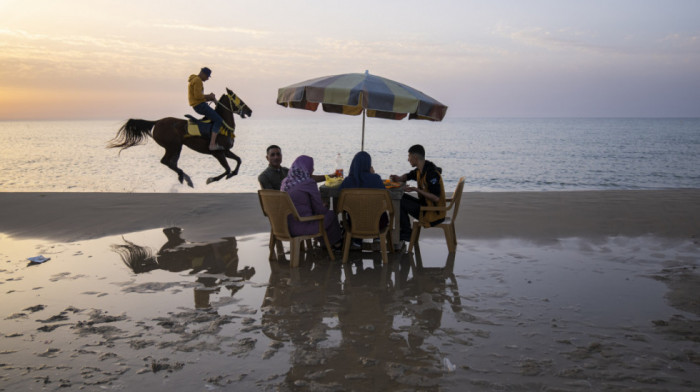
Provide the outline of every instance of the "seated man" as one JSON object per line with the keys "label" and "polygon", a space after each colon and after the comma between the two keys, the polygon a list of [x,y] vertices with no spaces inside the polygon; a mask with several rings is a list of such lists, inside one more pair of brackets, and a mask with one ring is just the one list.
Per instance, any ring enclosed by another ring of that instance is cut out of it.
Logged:
{"label": "seated man", "polygon": [[271,189],[280,190],[282,180],[287,176],[289,169],[281,166],[282,156],[281,148],[276,145],[270,145],[266,151],[266,158],[269,164],[267,168],[259,175],[258,180],[262,189]]}
{"label": "seated man", "polygon": [[[415,169],[401,176],[391,175],[390,180],[397,182],[405,182],[412,179],[417,182],[418,187],[406,186],[404,191],[409,192],[414,191],[418,193],[419,199],[405,193],[400,204],[400,241],[409,241],[412,232],[410,215],[418,220],[421,206],[436,206],[445,207],[446,201],[443,181],[441,175],[442,168],[437,167],[432,162],[425,160],[425,151],[422,145],[412,145],[408,151],[408,161]],[[423,224],[427,227],[436,225],[443,222],[445,217],[445,212],[429,211],[425,215]],[[402,242],[398,247],[402,246]]]}
{"label": "seated man", "polygon": [[[269,189],[280,190],[282,180],[288,175],[289,169],[281,166],[282,158],[281,148],[276,145],[270,145],[266,151],[266,158],[269,164],[267,168],[258,176],[258,180],[262,189]],[[316,182],[321,182],[325,181],[325,175],[311,175],[311,178]]]}

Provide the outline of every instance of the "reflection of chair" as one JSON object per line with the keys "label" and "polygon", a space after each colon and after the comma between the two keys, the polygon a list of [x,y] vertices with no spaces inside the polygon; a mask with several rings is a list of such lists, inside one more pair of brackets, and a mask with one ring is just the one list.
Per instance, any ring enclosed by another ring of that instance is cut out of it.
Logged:
{"label": "reflection of chair", "polygon": [[[369,189],[360,188],[356,189],[344,189],[341,193],[337,210],[343,214],[343,222],[346,233],[344,244],[343,264],[347,262],[352,238],[380,238],[380,243],[383,263],[387,265],[387,245],[393,253],[393,247],[391,243],[391,224],[394,218],[393,205],[388,191],[384,189]],[[388,211],[388,221],[386,227],[380,227],[381,216]]]}
{"label": "reflection of chair", "polygon": [[457,240],[454,224],[456,220],[464,186],[465,177],[461,177],[454,193],[451,198],[445,199],[450,203],[445,207],[433,207],[421,206],[419,220],[414,222],[408,250],[409,254],[415,244],[416,246],[419,237],[421,228],[425,213],[429,211],[444,211],[449,214],[450,210],[452,211],[451,216],[446,216],[443,222],[432,227],[442,228],[444,232],[449,252],[456,252]]}
{"label": "reflection of chair", "polygon": [[[304,217],[300,217],[289,195],[285,192],[274,190],[259,190],[258,193],[261,206],[264,214],[268,217],[271,227],[271,234],[269,247],[271,259],[277,241],[290,241],[290,267],[297,267],[299,263],[300,249],[303,241],[312,239],[316,237],[322,236],[324,240],[331,260],[335,260],[324,226],[324,215],[316,215]],[[292,215],[293,219],[302,222],[317,221],[319,225],[319,229],[316,233],[308,235],[292,236],[288,227],[288,215]]]}
{"label": "reflection of chair", "polygon": [[[461,297],[458,290],[458,282],[454,273],[454,266],[456,255],[454,252],[449,252],[444,267],[424,267],[419,247],[417,247],[413,256],[410,260],[414,279],[416,281],[421,292],[434,293],[438,292],[443,293],[455,312],[461,311]],[[446,292],[449,287],[451,295]]]}

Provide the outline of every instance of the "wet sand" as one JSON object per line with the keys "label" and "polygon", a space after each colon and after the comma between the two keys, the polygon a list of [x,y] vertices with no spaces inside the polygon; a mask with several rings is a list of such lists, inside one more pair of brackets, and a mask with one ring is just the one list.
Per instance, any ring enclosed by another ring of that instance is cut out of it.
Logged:
{"label": "wet sand", "polygon": [[[698,298],[700,253],[700,190],[646,191],[515,193],[464,193],[458,226],[458,253],[448,254],[440,231],[426,231],[415,254],[392,254],[386,267],[377,252],[352,252],[349,265],[329,261],[323,250],[311,251],[298,269],[289,269],[285,259],[268,261],[267,228],[255,195],[0,193],[0,390],[145,390],[295,390],[332,391],[357,390],[564,390],[698,390],[700,384],[700,302]],[[41,254],[52,259],[31,267],[25,258]]]}
{"label": "wet sand", "polygon": [[[674,238],[697,238],[700,234],[700,189],[680,189],[676,190],[482,193],[464,193],[457,225],[459,238],[524,238],[538,240],[569,237],[593,237],[653,235]],[[48,238],[56,240],[70,241],[161,227],[176,226],[186,229],[191,240],[213,240],[229,235],[242,235],[267,231],[269,227],[261,212],[256,193],[208,194],[73,193],[0,193],[0,232],[17,237]]]}

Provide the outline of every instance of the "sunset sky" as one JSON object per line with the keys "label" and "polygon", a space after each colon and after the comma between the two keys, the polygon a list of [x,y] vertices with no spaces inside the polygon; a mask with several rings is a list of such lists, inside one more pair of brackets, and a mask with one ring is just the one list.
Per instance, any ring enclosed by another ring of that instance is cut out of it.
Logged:
{"label": "sunset sky", "polygon": [[275,104],[278,87],[325,75],[365,71],[408,84],[448,105],[447,117],[551,117],[592,116],[613,117],[700,116],[700,0],[517,1],[361,1],[206,1],[0,0],[0,120],[25,119],[120,119],[134,117],[153,119],[190,113],[185,90],[188,76],[205,64],[213,70],[212,79],[205,83],[205,92],[222,93],[227,86],[240,95],[253,109],[256,117],[300,115]]}

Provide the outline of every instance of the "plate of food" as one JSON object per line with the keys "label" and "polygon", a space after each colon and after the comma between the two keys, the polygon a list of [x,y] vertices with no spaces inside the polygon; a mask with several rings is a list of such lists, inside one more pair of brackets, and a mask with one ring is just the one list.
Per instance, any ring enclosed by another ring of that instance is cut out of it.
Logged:
{"label": "plate of food", "polygon": [[326,174],[325,179],[326,179],[325,184],[328,187],[332,187],[332,188],[340,186],[343,181],[343,177],[331,177],[327,175]]}
{"label": "plate of food", "polygon": [[397,188],[401,186],[401,184],[397,182],[394,182],[389,179],[387,179],[383,181],[385,188],[389,189],[390,188]]}

